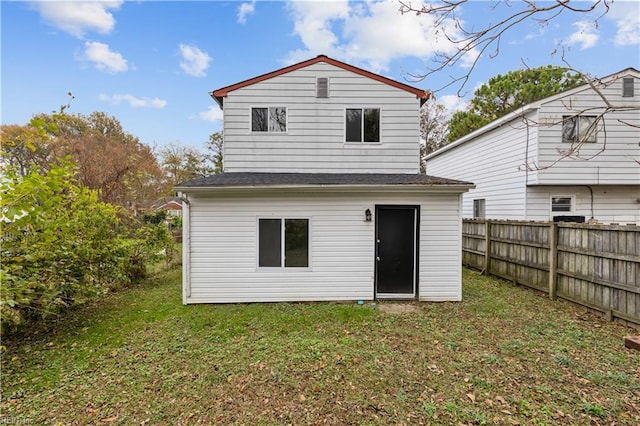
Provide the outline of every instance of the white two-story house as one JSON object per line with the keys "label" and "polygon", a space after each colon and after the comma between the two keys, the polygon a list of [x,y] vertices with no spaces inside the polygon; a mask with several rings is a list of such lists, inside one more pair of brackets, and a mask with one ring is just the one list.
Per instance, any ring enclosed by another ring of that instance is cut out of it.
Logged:
{"label": "white two-story house", "polygon": [[612,75],[527,105],[461,138],[426,157],[427,173],[475,182],[476,188],[464,195],[463,212],[465,217],[496,219],[596,221],[606,223],[640,223],[640,71],[630,68]]}
{"label": "white two-story house", "polygon": [[419,174],[419,108],[429,96],[427,92],[324,56],[318,57],[213,91],[211,95],[224,112],[224,172],[215,175],[182,183],[176,188],[183,200],[183,303],[397,299],[441,300],[461,300],[461,197],[473,184]]}

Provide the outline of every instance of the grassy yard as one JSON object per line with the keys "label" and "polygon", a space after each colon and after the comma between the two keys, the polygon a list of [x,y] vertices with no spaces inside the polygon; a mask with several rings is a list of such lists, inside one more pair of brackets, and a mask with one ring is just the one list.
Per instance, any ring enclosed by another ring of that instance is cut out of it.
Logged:
{"label": "grassy yard", "polygon": [[464,302],[415,304],[416,312],[388,313],[370,305],[321,303],[182,306],[180,297],[179,270],[159,275],[145,285],[110,296],[105,302],[79,309],[55,324],[55,331],[43,331],[14,342],[3,342],[1,420],[29,424],[436,424],[598,424],[635,425],[640,423],[640,353],[623,348],[623,336],[632,330],[602,320],[562,301],[552,302],[531,291],[464,271]]}

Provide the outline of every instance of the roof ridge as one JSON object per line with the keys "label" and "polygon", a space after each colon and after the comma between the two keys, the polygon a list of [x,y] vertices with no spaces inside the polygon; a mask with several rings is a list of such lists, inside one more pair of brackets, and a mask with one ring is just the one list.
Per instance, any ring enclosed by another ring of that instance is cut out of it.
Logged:
{"label": "roof ridge", "polygon": [[392,86],[413,94],[424,103],[430,96],[430,92],[392,79],[329,57],[329,56],[321,54],[313,58],[266,73],[220,88],[210,92],[210,96],[223,108],[223,101],[229,92],[281,75],[312,65],[319,62],[323,62]]}

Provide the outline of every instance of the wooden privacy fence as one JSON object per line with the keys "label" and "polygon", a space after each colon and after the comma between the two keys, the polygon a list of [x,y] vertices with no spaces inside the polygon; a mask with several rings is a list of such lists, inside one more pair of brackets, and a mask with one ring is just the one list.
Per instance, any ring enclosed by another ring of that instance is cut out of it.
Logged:
{"label": "wooden privacy fence", "polygon": [[640,326],[640,227],[632,225],[599,225],[587,224],[465,219],[463,223],[463,263],[467,266],[481,270],[485,273],[496,276],[548,293],[551,299],[559,297],[601,312],[609,319],[619,318]]}

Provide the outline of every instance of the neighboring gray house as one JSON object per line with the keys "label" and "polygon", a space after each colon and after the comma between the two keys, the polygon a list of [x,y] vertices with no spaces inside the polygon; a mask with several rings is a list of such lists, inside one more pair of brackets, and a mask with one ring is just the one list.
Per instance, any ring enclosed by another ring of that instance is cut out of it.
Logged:
{"label": "neighboring gray house", "polygon": [[429,95],[424,91],[323,56],[318,57],[211,92],[224,112],[224,173],[182,183],[176,187],[183,199],[183,303],[192,303],[397,299],[442,300],[461,300],[461,196],[473,184],[419,174],[419,108]]}
{"label": "neighboring gray house", "polygon": [[[587,84],[541,100],[523,107],[426,156],[427,173],[475,182],[475,188],[463,196],[463,217],[485,217],[491,219],[547,220],[577,220],[640,224],[640,71],[630,68],[599,80],[592,86]],[[579,150],[568,157],[569,150],[578,146]]]}

